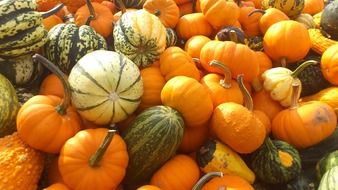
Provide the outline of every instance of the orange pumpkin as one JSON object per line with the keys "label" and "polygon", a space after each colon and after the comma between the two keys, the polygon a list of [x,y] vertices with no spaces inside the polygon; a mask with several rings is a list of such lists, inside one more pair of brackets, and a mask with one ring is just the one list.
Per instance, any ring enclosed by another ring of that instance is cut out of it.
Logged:
{"label": "orange pumpkin", "polygon": [[177,5],[174,0],[146,0],[143,6],[143,10],[144,9],[151,13],[156,15],[161,21],[164,26],[167,27],[174,28],[179,20],[180,15],[178,6]]}
{"label": "orange pumpkin", "polygon": [[307,30],[304,25],[298,22],[291,20],[284,20],[279,22],[272,25],[266,32],[263,40],[264,52],[275,61],[277,61],[284,65],[288,63],[293,63],[302,59],[306,56],[311,47],[311,43],[308,31]]}
{"label": "orange pumpkin", "polygon": [[43,189],[44,190],[70,190],[65,184],[59,183],[55,183]]}
{"label": "orange pumpkin", "polygon": [[213,106],[216,107],[222,103],[227,102],[232,102],[240,104],[243,104],[243,96],[239,87],[236,81],[232,79],[231,72],[229,68],[225,65],[218,61],[214,60],[210,62],[210,65],[219,68],[223,71],[224,75],[224,77],[218,74],[212,73],[205,75],[201,80],[201,84],[207,88],[212,98],[213,102]]}
{"label": "orange pumpkin", "polygon": [[150,184],[158,187],[164,190],[191,190],[195,183],[198,181],[200,173],[199,168],[196,162],[192,158],[188,156],[183,154],[178,154],[180,155],[176,155],[168,161],[159,169],[154,173],[151,179]]}
{"label": "orange pumpkin", "polygon": [[259,25],[260,20],[262,16],[261,14],[254,14],[249,16],[250,13],[256,9],[253,7],[245,6],[247,7],[241,7],[240,10],[240,15],[238,19],[245,34],[250,37],[257,36],[261,35],[261,31]]}
{"label": "orange pumpkin", "polygon": [[140,71],[142,79],[143,79],[143,94],[141,98],[141,102],[138,108],[138,111],[141,111],[152,106],[160,105],[162,104],[161,99],[161,91],[166,82],[164,77],[162,76],[161,71],[159,67],[148,67],[146,68],[145,68]]}
{"label": "orange pumpkin", "polygon": [[298,103],[300,83],[298,81],[292,84],[292,102],[290,107],[278,113],[274,118],[272,122],[272,133],[275,138],[285,141],[299,149],[309,147],[315,145],[323,140],[329,136],[335,131],[337,123],[337,118],[335,113],[332,107],[325,103],[318,101],[311,101],[302,103]]}
{"label": "orange pumpkin", "polygon": [[259,68],[259,75],[258,73],[259,78],[261,77],[262,73],[263,73],[267,70],[272,68],[272,62],[270,58],[263,52],[259,51],[255,52],[256,54],[257,60],[258,58]]}
{"label": "orange pumpkin", "polygon": [[127,164],[128,166],[128,156],[126,144],[123,139],[112,130],[108,130],[104,128],[100,128],[96,129],[89,129],[83,130],[67,141],[61,150],[58,163],[59,165],[59,169],[63,179],[67,186],[74,189],[88,190],[99,189],[115,189],[120,183],[125,175]]}
{"label": "orange pumpkin", "polygon": [[[60,3],[60,0],[35,0],[35,2],[37,5],[37,11],[42,12],[48,11],[50,10],[56,6]],[[65,16],[66,12],[65,11],[65,7],[62,8],[62,9],[58,11],[55,15],[56,15],[61,19]]]}
{"label": "orange pumpkin", "polygon": [[260,31],[264,34],[265,34],[269,27],[274,24],[283,20],[289,20],[289,18],[285,13],[280,10],[276,8],[269,8],[265,10],[260,10],[260,9],[252,11],[249,15],[251,16],[254,14],[263,14],[260,19],[259,21],[259,25]]}
{"label": "orange pumpkin", "polygon": [[261,121],[264,126],[266,130],[266,135],[268,136],[270,134],[271,130],[271,120],[263,111],[257,110],[253,110],[253,113],[255,116],[257,118]]}
{"label": "orange pumpkin", "polygon": [[237,44],[231,41],[220,41],[212,40],[204,45],[201,51],[200,56],[200,60],[202,65],[204,69],[210,72],[214,72],[216,73],[223,74],[223,71],[218,68],[211,67],[209,64],[212,60],[217,60],[228,66],[230,68],[233,78],[235,78],[240,74],[244,74],[244,80],[250,82],[258,76],[259,70],[259,66],[256,55],[248,46],[241,44]]}
{"label": "orange pumpkin", "polygon": [[322,11],[323,10],[325,5],[324,4],[324,0],[304,0],[304,7],[302,13],[307,13],[311,15],[314,15]]}
{"label": "orange pumpkin", "polygon": [[153,185],[146,185],[142,186],[136,189],[139,190],[162,190],[158,187]]}
{"label": "orange pumpkin", "polygon": [[260,89],[254,93],[252,99],[253,99],[254,109],[255,110],[259,110],[265,113],[269,118],[272,122],[272,120],[278,113],[284,109],[283,106],[281,106],[279,102],[272,99],[269,92],[261,88],[263,87],[260,87]]}
{"label": "orange pumpkin", "polygon": [[44,95],[54,95],[59,97],[62,98],[64,97],[64,89],[63,85],[61,81],[58,77],[58,76],[54,74],[50,74],[46,77],[45,77],[40,86],[40,89],[39,94]]}
{"label": "orange pumpkin", "polygon": [[197,151],[204,143],[207,140],[209,131],[208,123],[206,123],[206,124],[200,127],[194,128],[190,127],[186,127],[184,130],[183,138],[178,150],[182,153],[191,153]]}
{"label": "orange pumpkin", "polygon": [[240,9],[234,1],[216,0],[200,0],[200,7],[202,12],[205,16],[208,21],[212,26],[216,28],[217,27],[224,26],[233,25],[239,17],[240,15]]}
{"label": "orange pumpkin", "polygon": [[116,7],[114,3],[110,1],[106,0],[104,0],[100,3],[103,5],[109,8],[113,15],[114,14],[116,13]]}
{"label": "orange pumpkin", "polygon": [[210,95],[205,87],[196,80],[192,78],[184,76],[177,76],[170,79],[164,86],[161,92],[161,96],[162,104],[169,106],[175,109],[180,112],[183,116],[185,123],[187,127],[200,127],[204,125],[208,121],[211,116],[213,109],[213,105],[212,100]]}
{"label": "orange pumpkin", "polygon": [[202,48],[207,42],[211,41],[211,39],[205,36],[201,35],[197,35],[188,39],[188,41],[186,41],[184,50],[193,58],[200,58],[200,52]]}
{"label": "orange pumpkin", "polygon": [[[67,8],[70,13],[74,13],[82,6],[86,4],[86,0],[60,0],[66,7],[67,5]],[[91,0],[92,2],[96,2],[100,3],[104,0]]]}
{"label": "orange pumpkin", "polygon": [[261,9],[262,5],[261,4],[261,0],[251,0],[249,1],[253,2],[255,8],[257,9]]}
{"label": "orange pumpkin", "polygon": [[53,27],[58,24],[63,23],[62,19],[58,16],[56,15],[52,15],[44,19],[43,20],[43,24],[44,26],[48,31]]}
{"label": "orange pumpkin", "polygon": [[33,148],[50,153],[58,153],[66,141],[77,133],[80,129],[81,118],[79,116],[75,108],[70,105],[70,87],[63,73],[52,63],[45,58],[38,54],[37,54],[33,56],[33,58],[43,64],[58,76],[62,81],[65,91],[63,100],[56,96],[51,96],[37,95],[28,100],[20,109],[17,116],[17,130],[20,138]]}
{"label": "orange pumpkin", "polygon": [[239,74],[238,78],[238,82],[245,98],[245,103],[246,107],[232,102],[228,102],[221,104],[215,108],[211,120],[211,127],[218,139],[224,143],[230,146],[236,152],[245,154],[247,153],[251,153],[257,149],[263,144],[266,134],[266,129],[262,122],[252,113],[253,108],[252,101],[250,95],[245,88],[243,82],[243,76]]}
{"label": "orange pumpkin", "polygon": [[192,2],[192,0],[174,0],[177,5],[182,5],[183,4]]}
{"label": "orange pumpkin", "polygon": [[98,33],[104,37],[108,37],[112,32],[113,28],[114,15],[113,14],[109,8],[99,3],[95,2],[90,3],[90,0],[86,0],[86,5],[84,5],[77,10],[74,19],[75,17],[75,24],[79,26],[84,25],[89,23],[90,26]]}
{"label": "orange pumpkin", "polygon": [[326,80],[328,80],[331,84],[336,85],[338,85],[338,44],[330,47],[326,50],[324,52],[321,58],[321,62],[320,67],[321,65],[321,70]]}
{"label": "orange pumpkin", "polygon": [[212,32],[212,27],[208,22],[205,17],[202,13],[190,13],[192,14],[187,14],[183,16],[180,18],[178,24],[177,22],[176,30],[178,37],[182,39],[187,40],[193,36],[198,35],[210,36]]}
{"label": "orange pumpkin", "polygon": [[168,48],[161,54],[160,59],[160,69],[162,74],[165,78],[165,80],[168,80],[176,76],[185,76],[193,78],[199,81],[200,79],[200,74],[198,69],[197,68],[190,55],[188,55],[185,51],[180,48],[176,46],[173,46]]}
{"label": "orange pumpkin", "polygon": [[178,5],[180,17],[188,14],[194,13],[193,6],[193,2],[188,2],[180,5]]}

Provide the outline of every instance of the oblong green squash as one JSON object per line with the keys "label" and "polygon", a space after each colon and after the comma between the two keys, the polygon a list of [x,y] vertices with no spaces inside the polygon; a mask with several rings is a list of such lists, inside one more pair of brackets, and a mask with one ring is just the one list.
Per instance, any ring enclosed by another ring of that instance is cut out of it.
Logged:
{"label": "oblong green squash", "polygon": [[179,112],[170,107],[161,105],[148,108],[139,114],[127,129],[123,132],[122,136],[125,141],[126,142],[129,156],[129,161],[126,174],[124,181],[125,184],[138,184],[147,181],[157,169],[163,165],[167,160],[175,154],[183,138],[184,124],[183,118]]}
{"label": "oblong green squash", "polygon": [[338,166],[336,166],[330,169],[326,172],[325,173],[320,181],[320,183],[318,189],[319,190],[338,190]]}
{"label": "oblong green squash", "polygon": [[316,165],[316,169],[317,177],[319,180],[322,178],[326,171],[327,171],[332,168],[336,166],[338,166],[338,150],[332,152],[320,159]]}
{"label": "oblong green squash", "polygon": [[0,137],[2,137],[13,133],[16,129],[15,120],[16,122],[16,116],[19,109],[19,105],[17,95],[16,97],[16,92],[14,88],[10,82],[7,78],[0,74]]}

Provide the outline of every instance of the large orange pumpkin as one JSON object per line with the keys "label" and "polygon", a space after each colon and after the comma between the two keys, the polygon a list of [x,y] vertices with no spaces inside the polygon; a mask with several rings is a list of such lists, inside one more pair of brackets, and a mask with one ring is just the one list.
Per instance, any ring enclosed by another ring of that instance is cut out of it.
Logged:
{"label": "large orange pumpkin", "polygon": [[321,70],[326,80],[327,80],[334,85],[338,85],[338,44],[330,47],[324,52],[321,58],[321,62],[320,67],[321,65]]}
{"label": "large orange pumpkin", "polygon": [[176,30],[178,37],[182,39],[187,40],[193,36],[198,35],[210,36],[213,30],[212,27],[206,19],[204,15],[201,13],[190,13],[192,14],[187,14],[183,16],[179,19],[179,21],[176,26]]}
{"label": "large orange pumpkin", "polygon": [[144,9],[151,13],[156,15],[161,21],[164,26],[167,27],[174,28],[179,20],[180,15],[179,14],[179,9],[177,5],[174,0],[146,0],[143,6],[143,10]]}

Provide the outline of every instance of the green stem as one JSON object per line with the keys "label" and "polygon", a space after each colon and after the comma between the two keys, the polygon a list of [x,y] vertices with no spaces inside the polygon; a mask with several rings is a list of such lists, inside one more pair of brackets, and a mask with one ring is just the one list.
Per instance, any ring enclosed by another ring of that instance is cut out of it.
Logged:
{"label": "green stem", "polygon": [[66,81],[66,75],[55,65],[47,59],[41,55],[40,54],[36,54],[32,56],[33,60],[43,64],[45,67],[58,77],[60,81],[61,81],[64,89],[64,97],[61,103],[61,104],[56,106],[56,110],[59,114],[64,115],[66,114],[66,111],[69,105],[70,105],[71,97],[70,85],[68,81],[67,79]]}
{"label": "green stem", "polygon": [[223,177],[223,173],[221,172],[210,172],[206,174],[200,179],[199,180],[194,186],[192,189],[193,190],[201,190],[203,186],[204,186],[206,182],[210,180],[211,178],[216,177]]}
{"label": "green stem", "polygon": [[100,166],[100,162],[102,159],[111,142],[113,138],[115,133],[116,133],[116,130],[110,129],[109,129],[107,134],[99,147],[95,153],[90,157],[89,162],[90,167],[98,167]]}
{"label": "green stem", "polygon": [[296,77],[297,77],[299,73],[300,73],[307,67],[311,65],[319,64],[317,63],[319,62],[312,60],[308,60],[310,61],[307,61],[303,63],[299,66],[292,72],[291,76],[295,78]]}
{"label": "green stem", "polygon": [[299,95],[300,87],[299,79],[298,81],[297,79],[293,81],[292,85],[292,89],[291,102],[290,109],[294,109],[298,108],[299,104],[298,106]]}
{"label": "green stem", "polygon": [[64,4],[62,3],[60,4],[59,4],[52,9],[46,12],[41,13],[42,18],[46,18],[50,16],[55,14],[64,7]]}
{"label": "green stem", "polygon": [[219,68],[220,69],[221,69],[224,74],[224,79],[220,80],[220,82],[219,82],[221,86],[227,89],[231,88],[231,71],[229,67],[221,62],[217,60],[212,60],[209,64],[210,66]]}
{"label": "green stem", "polygon": [[249,17],[256,13],[258,13],[265,14],[266,12],[266,11],[261,9],[258,9],[254,10],[248,14]]}
{"label": "green stem", "polygon": [[264,143],[264,144],[270,152],[273,152],[278,151],[277,147],[273,144],[272,140],[268,137],[266,137]]}
{"label": "green stem", "polygon": [[253,101],[251,96],[249,92],[245,86],[243,80],[243,76],[244,76],[243,74],[239,74],[237,77],[237,82],[241,91],[242,95],[243,93],[244,98],[245,106],[249,111],[253,111]]}

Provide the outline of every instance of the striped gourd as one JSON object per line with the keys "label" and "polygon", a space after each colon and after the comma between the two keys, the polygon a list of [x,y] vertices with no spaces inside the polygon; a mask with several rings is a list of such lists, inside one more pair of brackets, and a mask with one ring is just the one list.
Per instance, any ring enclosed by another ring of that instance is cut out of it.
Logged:
{"label": "striped gourd", "polygon": [[96,124],[106,124],[119,122],[135,111],[139,104],[143,93],[143,82],[138,67],[131,61],[123,55],[112,51],[102,50],[97,50],[83,56],[73,68],[71,71],[68,79],[72,90],[72,103],[77,109],[83,118]]}
{"label": "striped gourd", "polygon": [[95,50],[107,49],[107,45],[105,40],[102,36],[95,32],[93,28],[87,25],[83,25],[79,27],[72,23],[67,24],[59,24],[54,27],[49,31],[48,36],[48,40],[45,46],[45,54],[50,61],[58,65],[60,69],[64,72],[68,74],[72,68],[77,62],[80,58],[89,53]]}
{"label": "striped gourd", "polygon": [[122,0],[122,2],[125,6],[127,8],[132,8],[141,9],[146,0]]}
{"label": "striped gourd", "polygon": [[134,62],[137,66],[141,67],[145,67],[151,64],[156,60],[159,59],[160,54],[164,51],[166,44],[166,30],[159,18],[145,10],[141,9],[136,11],[128,12],[124,13],[116,24],[115,24],[113,33],[115,50],[125,55]]}
{"label": "striped gourd", "polygon": [[320,183],[318,189],[319,190],[338,190],[338,166],[335,166],[327,171],[323,176],[320,181]]}
{"label": "striped gourd", "polygon": [[29,55],[25,55],[17,58],[10,59],[4,60],[0,60],[0,74],[4,75],[7,79],[9,79],[12,84],[17,86],[28,85],[32,83],[41,77],[43,73],[44,69],[39,63],[34,63],[31,56]]}
{"label": "striped gourd", "polygon": [[338,166],[338,150],[334,150],[336,151],[331,152],[323,157],[317,162],[316,166],[316,170],[317,178],[320,180],[327,171],[332,168],[336,166]]}
{"label": "striped gourd", "polygon": [[19,105],[15,90],[11,83],[10,82],[7,78],[0,74],[0,137],[11,134],[16,130],[15,126],[16,116],[19,109]]}
{"label": "striped gourd", "polygon": [[174,155],[183,138],[184,124],[184,120],[179,112],[170,107],[161,105],[148,108],[139,114],[122,135],[123,139],[126,141],[129,157],[129,161],[126,174],[124,181],[125,184],[136,184],[141,183],[149,179],[155,171],[171,157]]}
{"label": "striped gourd", "polygon": [[322,34],[320,29],[308,29],[309,34],[311,42],[311,49],[321,55],[326,49],[335,44],[337,44],[337,41],[327,38]]}
{"label": "striped gourd", "polygon": [[47,36],[48,32],[44,27],[42,23],[43,18],[47,17],[59,10],[63,5],[58,6],[54,9],[46,13],[36,12],[37,6],[34,0],[2,0],[0,3],[0,57],[4,58],[15,57],[22,55],[29,54],[34,52],[44,45],[47,40]]}
{"label": "striped gourd", "polygon": [[267,9],[271,7],[276,8],[280,10],[286,14],[286,15],[292,19],[296,18],[297,16],[301,14],[304,7],[304,0],[262,0],[261,3],[262,3],[262,7],[263,9]]}
{"label": "striped gourd", "polygon": [[174,30],[171,28],[166,28],[166,48],[173,46],[175,46],[177,42],[178,38],[176,33],[175,30]]}

